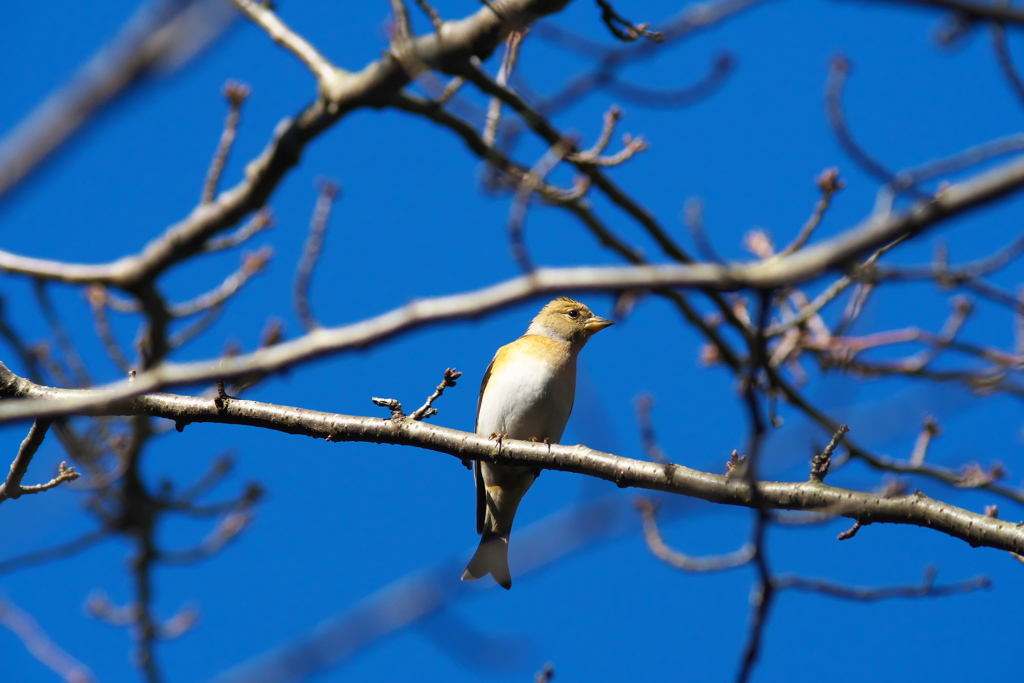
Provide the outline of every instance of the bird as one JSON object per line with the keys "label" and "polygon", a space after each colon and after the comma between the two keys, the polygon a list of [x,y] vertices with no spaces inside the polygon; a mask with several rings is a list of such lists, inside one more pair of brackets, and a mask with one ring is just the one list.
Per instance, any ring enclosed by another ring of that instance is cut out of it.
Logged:
{"label": "bird", "polygon": [[[575,397],[577,356],[593,334],[612,325],[613,321],[596,315],[585,305],[569,297],[561,296],[546,304],[532,321],[524,335],[499,349],[484,373],[478,398],[475,433],[499,439],[509,438],[559,443],[571,413]],[[512,581],[508,563],[508,542],[515,514],[522,499],[540,472],[535,467],[502,465],[476,460],[473,467],[476,490],[476,526],[482,540],[461,577],[463,581],[473,581],[489,574],[505,589],[511,589]]]}

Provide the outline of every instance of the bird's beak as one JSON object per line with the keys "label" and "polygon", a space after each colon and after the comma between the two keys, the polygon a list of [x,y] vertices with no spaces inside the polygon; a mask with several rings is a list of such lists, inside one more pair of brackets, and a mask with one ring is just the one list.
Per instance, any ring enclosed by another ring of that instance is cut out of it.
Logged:
{"label": "bird's beak", "polygon": [[584,326],[587,331],[591,333],[595,333],[614,324],[614,322],[605,318],[595,316],[587,321]]}

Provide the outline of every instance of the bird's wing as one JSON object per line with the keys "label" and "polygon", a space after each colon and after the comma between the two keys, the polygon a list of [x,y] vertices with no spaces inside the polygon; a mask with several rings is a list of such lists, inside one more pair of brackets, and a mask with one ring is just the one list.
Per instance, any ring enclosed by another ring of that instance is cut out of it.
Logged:
{"label": "bird's wing", "polygon": [[480,387],[474,429],[474,433],[478,429],[480,409],[485,390],[489,380],[495,361],[498,356],[496,354],[494,359],[490,362],[485,371]]}
{"label": "bird's wing", "polygon": [[[479,460],[474,460],[474,474],[476,493],[476,526],[478,534],[482,534],[484,529],[486,510],[486,491],[481,468],[481,464]],[[479,421],[480,408],[483,398],[484,392],[490,377],[494,363],[494,359],[492,359],[485,371],[479,392],[477,410],[474,431],[476,431]]]}
{"label": "bird's wing", "polygon": [[478,535],[482,535],[484,530],[487,505],[486,504],[486,491],[481,468],[481,462],[477,459],[474,463],[474,472],[476,495],[476,527]]}

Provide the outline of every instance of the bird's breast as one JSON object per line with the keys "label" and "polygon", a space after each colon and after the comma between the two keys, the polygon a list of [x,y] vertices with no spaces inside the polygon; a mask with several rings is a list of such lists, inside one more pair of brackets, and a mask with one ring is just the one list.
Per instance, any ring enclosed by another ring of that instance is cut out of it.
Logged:
{"label": "bird's breast", "polygon": [[521,349],[512,344],[500,351],[480,400],[476,432],[480,434],[506,434],[515,439],[548,439],[554,444],[560,440],[572,409],[575,389],[575,358],[572,354],[537,353],[534,347],[524,344]]}

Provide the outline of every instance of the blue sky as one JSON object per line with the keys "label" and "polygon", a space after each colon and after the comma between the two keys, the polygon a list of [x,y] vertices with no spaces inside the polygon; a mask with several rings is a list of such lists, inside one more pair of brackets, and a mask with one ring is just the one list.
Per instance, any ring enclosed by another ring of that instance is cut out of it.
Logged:
{"label": "blue sky", "polygon": [[[187,604],[203,612],[199,628],[158,651],[168,681],[206,681],[317,631],[366,637],[366,621],[347,631],[336,626],[383,593],[429,584],[445,606],[430,617],[376,639],[317,670],[318,681],[366,680],[523,681],[551,661],[560,680],[733,679],[747,632],[752,568],[707,575],[682,575],[650,556],[629,502],[636,493],[571,474],[544,472],[521,507],[512,543],[513,591],[457,580],[475,543],[472,478],[453,457],[408,448],[326,443],[277,433],[195,424],[154,442],[145,459],[145,476],[188,484],[224,451],[236,454],[237,468],[214,499],[225,499],[254,479],[268,489],[253,526],[226,550],[200,565],[158,571],[156,609],[165,619]],[[702,199],[709,238],[725,258],[746,258],[740,240],[751,227],[767,229],[781,244],[796,234],[817,199],[814,177],[835,165],[847,181],[817,237],[835,234],[869,215],[878,185],[844,156],[828,130],[821,99],[830,58],[842,52],[855,64],[846,91],[846,114],[860,142],[896,169],[1019,131],[1022,108],[998,73],[987,32],[979,28],[951,50],[936,46],[937,13],[887,4],[793,0],[765,4],[624,71],[626,77],[653,87],[678,87],[698,80],[723,51],[736,58],[736,70],[714,96],[684,109],[654,109],[627,103],[619,131],[645,135],[652,148],[610,174],[689,247],[680,211],[690,196]],[[175,360],[214,358],[233,340],[252,350],[268,318],[280,318],[292,338],[301,332],[291,301],[291,283],[321,177],[342,186],[312,293],[314,309],[328,326],[358,321],[416,298],[472,290],[519,274],[506,243],[509,198],[480,191],[481,166],[448,132],[399,112],[362,109],[318,138],[271,200],[278,224],[249,246],[273,245],[272,264],[233,300],[219,321]],[[98,119],[40,173],[0,205],[0,245],[8,251],[47,258],[99,263],[135,251],[195,206],[225,112],[219,91],[228,78],[253,86],[224,184],[234,183],[281,118],[301,110],[315,94],[312,76],[257,29],[239,20],[217,45],[178,73],[147,83]],[[940,599],[863,604],[783,592],[772,614],[757,680],[1006,679],[1019,670],[1020,564],[1007,555],[916,528],[872,526],[840,544],[836,524],[770,530],[772,568],[861,585],[916,583],[929,563],[946,582],[987,574],[996,584],[991,591]],[[730,451],[745,444],[747,424],[731,373],[697,363],[701,340],[664,302],[650,297],[627,320],[596,337],[583,353],[577,406],[564,440],[643,459],[633,408],[637,395],[651,393],[661,446],[678,463],[720,472]],[[418,406],[450,366],[466,374],[440,401],[437,424],[471,430],[479,380],[495,349],[519,336],[543,301],[533,301],[475,321],[420,331],[369,350],[309,363],[261,385],[247,398],[342,413],[385,416],[368,399],[384,395]],[[945,430],[929,457],[943,465],[1001,460],[1020,483],[1021,404],[902,381],[867,382],[832,374],[814,379],[807,393],[849,425],[859,442],[892,457],[907,457],[924,413],[938,414]],[[90,667],[100,681],[133,680],[129,633],[83,617],[82,603],[93,590],[128,602],[127,543],[114,539],[66,562],[0,576],[0,593],[32,614],[55,641]],[[38,4],[16,0],[4,9],[0,35],[11,57],[0,64],[0,128],[7,131],[112,35],[136,6],[130,2]],[[342,68],[359,69],[386,49],[387,3],[283,3],[282,16]],[[3,505],[0,559],[74,537],[96,524],[81,512],[83,493],[69,487]],[[1011,199],[958,220],[894,254],[893,263],[927,263],[937,240],[945,241],[955,262],[983,256],[1020,235],[1021,199]],[[686,500],[666,506],[665,540],[690,554],[719,553],[737,548],[749,535],[751,513]],[[541,265],[617,264],[569,214],[538,207],[527,217],[526,242]],[[859,329],[940,328],[949,306],[933,285],[899,285],[874,300]],[[785,408],[785,425],[768,440],[766,470],[772,477],[803,479],[810,448],[828,437]],[[545,529],[582,508],[584,520],[607,522],[599,537],[535,571],[520,571]],[[88,307],[78,290],[55,288],[56,304],[100,382],[119,378],[96,340]],[[534,37],[524,44],[521,73],[540,92],[550,93],[586,63]],[[215,286],[238,265],[238,251],[208,256],[172,271],[162,284],[170,299],[182,301]],[[30,340],[47,334],[25,281],[1,276],[5,312]],[[592,142],[614,97],[597,92],[554,119],[559,127]],[[53,680],[9,632],[0,629],[0,649],[10,681]],[[969,339],[1012,349],[1011,317],[1003,310],[980,310],[964,332]],[[593,5],[579,1],[551,21],[612,45]],[[195,545],[212,524],[174,520],[160,528],[160,542],[171,549]],[[621,213],[594,199],[610,226],[657,261],[658,247]],[[994,498],[921,480],[910,485],[978,512]],[[682,5],[651,0],[619,8],[638,21],[667,19]],[[869,490],[885,478],[853,464],[832,477],[835,484]],[[40,481],[65,455],[48,439],[27,478]],[[465,16],[479,4],[464,0],[437,5],[445,17]],[[3,448],[13,456],[26,428],[0,429]],[[1023,279],[1019,263],[992,279],[1010,289]],[[114,330],[129,348],[135,321],[117,318]],[[545,149],[527,141],[516,157],[531,164]],[[612,312],[610,297],[584,297],[598,315]],[[999,500],[1003,518],[1020,518],[1021,509]]]}

